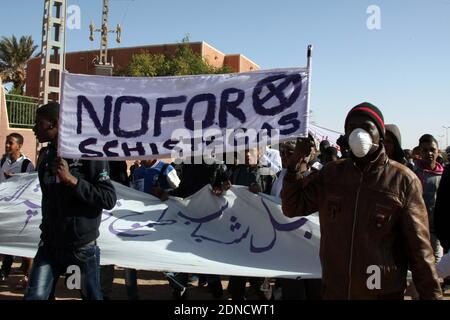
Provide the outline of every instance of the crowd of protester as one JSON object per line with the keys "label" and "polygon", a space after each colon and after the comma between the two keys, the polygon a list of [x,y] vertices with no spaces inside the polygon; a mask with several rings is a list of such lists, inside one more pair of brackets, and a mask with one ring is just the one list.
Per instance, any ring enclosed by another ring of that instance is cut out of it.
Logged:
{"label": "crowd of protester", "polygon": [[[185,273],[165,273],[173,292],[173,299],[189,299],[188,283],[195,276],[199,286],[207,286],[214,299],[222,299],[227,289],[232,300],[245,300],[250,289],[260,299],[403,299],[406,287],[410,287],[416,298],[433,299],[442,297],[442,289],[449,284],[450,214],[450,147],[443,151],[431,134],[425,134],[420,137],[417,147],[412,150],[403,150],[400,130],[395,124],[385,124],[381,111],[370,103],[364,103],[351,109],[345,120],[345,133],[335,142],[308,138],[286,141],[277,146],[236,152],[234,163],[206,162],[202,159],[200,164],[177,164],[156,160],[135,161],[129,169],[125,161],[76,161],[59,158],[56,153],[58,130],[59,104],[51,103],[38,109],[34,130],[39,141],[49,145],[40,151],[37,167],[43,196],[42,207],[41,241],[31,269],[31,259],[21,258],[23,278],[20,284],[24,292],[24,298],[45,300],[54,298],[56,282],[69,264],[79,265],[84,276],[80,295],[85,299],[110,299],[115,267],[111,265],[99,266],[100,255],[96,240],[99,235],[100,216],[103,209],[112,209],[116,202],[116,195],[111,180],[156,197],[165,202],[169,196],[188,197],[210,184],[213,192],[218,198],[233,185],[244,185],[254,194],[263,193],[281,198],[284,215],[291,217],[319,213],[322,234],[320,251],[323,279],[306,280],[251,278],[225,275],[192,275]],[[0,183],[16,174],[35,171],[33,164],[20,150],[24,143],[21,134],[10,134],[6,139],[4,156],[1,161]],[[382,268],[382,288],[375,293],[366,287],[367,274],[365,264],[368,260]],[[128,299],[139,299],[138,270],[125,269],[125,281]],[[15,257],[3,256],[0,274],[0,281],[7,281]],[[406,274],[408,268],[413,273],[413,280],[407,281]],[[228,288],[221,287],[223,279],[228,279]]]}

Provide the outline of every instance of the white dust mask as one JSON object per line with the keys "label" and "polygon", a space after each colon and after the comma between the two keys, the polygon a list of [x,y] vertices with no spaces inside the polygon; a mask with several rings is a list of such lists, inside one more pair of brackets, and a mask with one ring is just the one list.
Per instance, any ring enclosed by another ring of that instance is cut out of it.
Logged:
{"label": "white dust mask", "polygon": [[357,127],[350,135],[348,141],[350,148],[352,152],[356,157],[361,158],[365,157],[369,152],[372,146],[379,146],[374,144],[372,139],[369,133],[363,129]]}

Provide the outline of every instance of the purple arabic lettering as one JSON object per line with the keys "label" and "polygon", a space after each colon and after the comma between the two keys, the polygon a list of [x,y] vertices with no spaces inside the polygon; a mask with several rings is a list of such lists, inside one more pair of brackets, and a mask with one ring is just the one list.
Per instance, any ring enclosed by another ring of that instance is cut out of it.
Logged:
{"label": "purple arabic lettering", "polygon": [[117,236],[122,237],[132,238],[146,236],[154,233],[154,230],[144,231],[146,230],[138,230],[145,228],[152,228],[158,226],[171,225],[177,223],[177,221],[169,219],[164,221],[163,219],[168,210],[166,207],[156,222],[146,223],[143,224],[139,223],[132,223],[131,228],[123,229],[115,229],[115,223],[127,218],[135,216],[140,216],[146,213],[140,213],[136,212],[132,214],[123,216],[124,217],[117,218],[109,225],[108,230],[113,234]]}
{"label": "purple arabic lettering", "polygon": [[[288,232],[295,230],[301,227],[306,224],[309,220],[303,217],[299,219],[292,222],[283,224],[276,221],[269,209],[263,198],[260,199],[269,217],[271,224],[273,227],[273,238],[271,242],[267,245],[262,247],[255,247],[253,240],[253,235],[251,236],[250,247],[250,251],[256,253],[260,253],[265,252],[271,250],[274,246],[276,242],[277,236],[277,231]],[[307,239],[312,239],[312,233],[308,231],[303,235]]]}
{"label": "purple arabic lettering", "polygon": [[[241,236],[233,240],[229,241],[223,241],[203,235],[197,233],[203,225],[205,223],[209,222],[218,218],[222,216],[225,210],[229,208],[228,200],[225,205],[221,207],[218,211],[201,218],[195,218],[187,216],[181,212],[178,213],[179,216],[189,221],[187,222],[200,223],[194,230],[191,234],[191,237],[194,238],[197,243],[199,243],[203,241],[207,241],[221,244],[228,245],[239,243],[248,236],[250,229],[249,226]],[[230,219],[232,232],[238,230],[243,226],[237,222],[237,217],[233,216]]]}
{"label": "purple arabic lettering", "polygon": [[32,217],[37,216],[39,212],[36,210],[27,210],[26,212],[27,218],[23,227],[19,233],[20,234],[22,233],[28,224]]}
{"label": "purple arabic lettering", "polygon": [[26,190],[34,181],[35,180],[32,180],[23,185],[19,187],[15,193],[11,196],[6,196],[2,198],[0,198],[0,202],[2,201],[7,202],[11,202],[15,200],[18,200]]}

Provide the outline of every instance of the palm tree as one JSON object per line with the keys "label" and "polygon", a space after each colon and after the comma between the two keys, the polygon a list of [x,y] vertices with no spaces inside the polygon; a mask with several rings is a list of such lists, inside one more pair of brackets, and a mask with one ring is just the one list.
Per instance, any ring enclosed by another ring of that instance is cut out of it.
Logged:
{"label": "palm tree", "polygon": [[23,36],[18,40],[14,35],[10,37],[3,37],[0,41],[0,77],[2,77],[4,82],[12,82],[15,89],[23,93],[26,77],[26,66],[27,62],[32,56],[37,47],[34,42],[31,36]]}

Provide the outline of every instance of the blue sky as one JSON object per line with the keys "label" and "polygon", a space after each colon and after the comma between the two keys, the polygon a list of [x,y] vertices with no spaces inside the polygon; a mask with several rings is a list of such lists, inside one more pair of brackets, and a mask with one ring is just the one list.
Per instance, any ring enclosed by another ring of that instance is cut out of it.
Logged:
{"label": "blue sky", "polygon": [[[306,62],[306,48],[309,43],[315,46],[314,55],[311,104],[317,124],[343,132],[343,124],[346,114],[351,107],[363,101],[372,102],[382,110],[386,123],[395,123],[400,127],[404,148],[413,148],[422,134],[431,132],[444,146],[446,142],[444,125],[450,126],[450,0],[280,0],[276,1],[236,0],[221,1],[211,0],[175,0],[167,1],[131,0],[110,0],[110,25],[121,23],[123,27],[123,40],[121,46],[170,43],[178,42],[188,33],[192,41],[205,41],[227,54],[242,53],[264,69],[283,67],[305,66]],[[42,0],[2,0],[0,11],[0,36],[20,35],[32,35],[36,43],[40,45],[43,4]],[[98,39],[93,43],[88,40],[88,27],[91,20],[100,25],[102,0],[69,0],[69,5],[78,5],[81,10],[81,30],[67,30],[67,50],[72,51],[98,48]],[[366,23],[371,14],[365,11],[371,5],[377,5],[380,9],[381,30],[369,30]]]}

